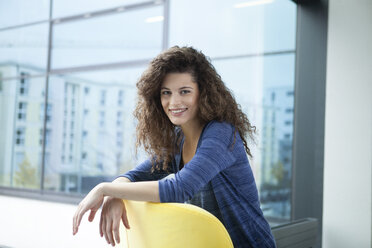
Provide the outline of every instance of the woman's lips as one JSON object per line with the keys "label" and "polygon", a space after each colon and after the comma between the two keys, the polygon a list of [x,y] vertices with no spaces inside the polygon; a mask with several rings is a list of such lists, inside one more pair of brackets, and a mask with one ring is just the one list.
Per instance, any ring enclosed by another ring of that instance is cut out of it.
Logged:
{"label": "woman's lips", "polygon": [[169,113],[170,112],[172,116],[180,116],[188,109],[186,108],[180,108],[176,109],[169,109]]}

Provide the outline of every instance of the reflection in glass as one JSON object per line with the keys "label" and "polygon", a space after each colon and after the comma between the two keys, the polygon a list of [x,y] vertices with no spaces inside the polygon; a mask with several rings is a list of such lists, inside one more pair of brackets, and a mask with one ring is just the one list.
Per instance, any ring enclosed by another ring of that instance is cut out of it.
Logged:
{"label": "reflection in glass", "polygon": [[45,165],[45,189],[50,190],[68,192],[86,193],[99,182],[110,180],[121,172],[131,169],[135,163],[133,154],[135,141],[134,137],[135,127],[132,114],[134,108],[136,91],[135,86],[136,80],[144,68],[122,69],[106,71],[99,71],[76,74],[54,76],[50,78],[49,98],[48,103],[51,107],[51,121],[46,123],[50,134],[49,140],[46,146],[46,150],[50,156]]}
{"label": "reflection in glass", "polygon": [[10,1],[0,1],[0,28],[8,27],[13,26],[45,20],[49,19],[49,8],[50,0],[12,0]]}
{"label": "reflection in glass", "polygon": [[[0,89],[0,182],[0,186],[5,186],[35,189],[40,189],[41,175],[41,165],[42,143],[41,144],[44,119],[39,118],[41,110],[43,111],[43,104],[44,99],[43,95],[45,84],[45,78],[26,78],[28,77],[17,80],[2,81]],[[23,69],[19,67],[20,73],[26,75],[30,72],[29,68]]]}
{"label": "reflection in glass", "polygon": [[258,57],[241,58],[213,61],[216,68],[224,80],[227,86],[231,89],[242,108],[250,120],[256,127],[258,131],[257,140],[258,147],[253,146],[252,152],[254,157],[251,160],[251,165],[256,177],[256,182],[258,186],[263,210],[266,217],[270,220],[274,219],[289,220],[290,218],[291,175],[292,153],[293,122],[294,63],[295,57],[293,52],[292,54]]}
{"label": "reflection in glass", "polygon": [[47,64],[48,24],[39,24],[26,27],[6,30],[0,32],[0,70],[2,71],[3,77],[12,77],[21,76],[19,72],[16,68],[21,68],[21,70],[27,70],[29,74],[40,74],[45,73]]}
{"label": "reflection in glass", "polygon": [[201,50],[210,57],[218,57],[249,54],[287,50],[294,50],[295,46],[295,29],[296,5],[292,1],[282,0],[276,0],[269,4],[264,4],[241,8],[236,8],[236,4],[243,2],[240,0],[224,1],[204,0],[206,1],[190,0],[180,0],[178,1],[172,1],[170,5],[170,21],[169,42],[171,46],[176,45],[192,45]]}
{"label": "reflection in glass", "polygon": [[152,7],[104,16],[69,22],[54,25],[53,47],[52,54],[52,69],[97,64],[111,63],[151,58],[158,54],[161,50],[162,46],[162,21],[150,22],[146,21],[149,17],[161,16],[163,12],[163,6]]}

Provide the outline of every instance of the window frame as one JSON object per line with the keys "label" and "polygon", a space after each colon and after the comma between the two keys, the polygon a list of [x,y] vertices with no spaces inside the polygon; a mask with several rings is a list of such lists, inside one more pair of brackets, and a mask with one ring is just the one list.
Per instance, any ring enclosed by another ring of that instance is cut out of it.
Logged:
{"label": "window frame", "polygon": [[292,174],[292,207],[291,220],[296,220],[311,217],[318,219],[319,224],[318,229],[317,239],[315,247],[321,247],[322,239],[323,192],[324,150],[325,110],[327,43],[328,11],[328,0],[293,0],[297,5],[296,57],[295,80],[294,109],[293,155]]}

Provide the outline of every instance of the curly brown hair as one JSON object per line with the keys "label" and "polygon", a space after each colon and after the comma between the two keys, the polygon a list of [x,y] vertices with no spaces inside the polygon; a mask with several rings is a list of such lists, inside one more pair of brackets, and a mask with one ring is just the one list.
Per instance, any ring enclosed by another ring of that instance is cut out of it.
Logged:
{"label": "curly brown hair", "polygon": [[243,113],[239,104],[237,104],[230,90],[226,87],[221,78],[210,61],[202,52],[190,47],[182,47],[174,46],[160,54],[151,61],[149,67],[144,72],[137,83],[138,93],[137,105],[134,112],[134,116],[138,119],[138,124],[136,129],[137,137],[136,147],[143,145],[146,152],[150,154],[153,160],[153,170],[157,169],[161,169],[165,170],[170,169],[168,165],[172,160],[179,143],[176,139],[176,127],[169,119],[163,109],[160,98],[161,86],[165,76],[169,73],[190,73],[194,81],[198,84],[199,92],[199,111],[198,116],[203,124],[213,120],[230,123],[235,127],[234,138],[234,144],[236,131],[238,131],[243,142],[247,154],[252,158],[252,155],[247,143],[246,136],[253,141],[256,130],[255,126],[252,126],[246,115]]}

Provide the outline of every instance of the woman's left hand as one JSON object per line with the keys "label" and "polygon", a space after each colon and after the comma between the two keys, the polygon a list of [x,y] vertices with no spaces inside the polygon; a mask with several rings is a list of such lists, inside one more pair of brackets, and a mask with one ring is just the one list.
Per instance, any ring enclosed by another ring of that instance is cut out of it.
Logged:
{"label": "woman's left hand", "polygon": [[92,189],[80,203],[77,210],[74,215],[73,220],[73,235],[74,235],[78,232],[78,228],[80,224],[81,220],[85,213],[89,210],[91,211],[89,216],[88,219],[90,222],[93,221],[95,214],[102,204],[104,199],[104,194],[103,196],[102,190],[103,184],[101,183]]}

